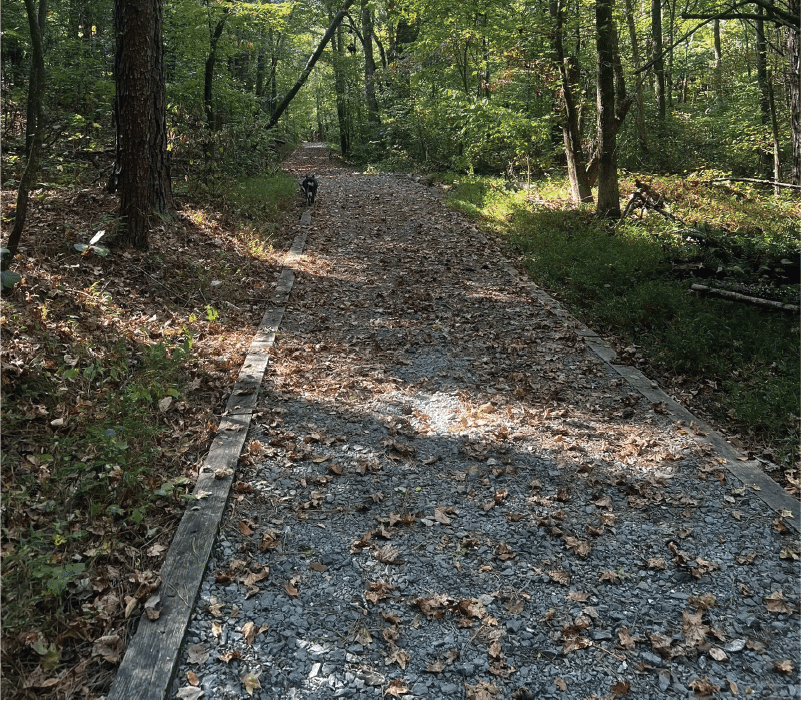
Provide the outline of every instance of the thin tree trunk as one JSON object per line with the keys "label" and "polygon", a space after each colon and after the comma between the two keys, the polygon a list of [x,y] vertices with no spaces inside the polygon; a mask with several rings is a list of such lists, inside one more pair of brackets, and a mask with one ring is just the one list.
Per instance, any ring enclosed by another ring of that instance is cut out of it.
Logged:
{"label": "thin tree trunk", "polygon": [[575,57],[564,57],[563,34],[563,9],[560,0],[550,0],[550,12],[553,23],[552,40],[552,48],[561,76],[563,118],[562,129],[565,152],[574,203],[592,202],[593,198],[585,167],[585,159],[582,147],[578,112],[574,96],[574,88],[578,78],[578,66]]}
{"label": "thin tree trunk", "polygon": [[713,82],[716,98],[719,103],[723,101],[722,88],[722,49],[720,29],[720,19],[715,19],[713,25],[714,58],[713,77]]}
{"label": "thin tree trunk", "polygon": [[6,245],[9,253],[2,263],[2,268],[7,269],[17,252],[26,220],[30,189],[35,183],[38,172],[43,140],[44,124],[43,98],[46,78],[42,37],[46,19],[47,9],[46,0],[39,0],[38,13],[34,0],[24,0],[30,29],[32,56],[30,71],[30,85],[36,89],[29,89],[29,98],[28,119],[33,118],[35,126],[32,133],[26,126],[26,135],[30,133],[31,139],[25,168],[22,174],[18,188],[14,224]]}
{"label": "thin tree trunk", "polygon": [[264,82],[266,70],[266,54],[263,35],[260,32],[259,37],[259,47],[257,59],[255,91],[255,95],[258,99],[264,95]]}
{"label": "thin tree trunk", "polygon": [[[648,137],[645,120],[643,93],[643,82],[639,80],[635,88],[636,121],[637,131],[640,148],[644,153],[648,153]],[[641,60],[636,29],[632,0],[625,0],[625,11],[632,50],[632,55],[635,73],[639,72]]]}
{"label": "thin tree trunk", "polygon": [[[788,27],[789,91],[791,117],[792,149],[792,159],[790,181],[796,185],[801,185],[801,30]],[[801,14],[801,0],[790,0],[790,11],[797,19]]]}
{"label": "thin tree trunk", "polygon": [[333,63],[337,113],[340,137],[340,151],[343,158],[347,158],[349,154],[350,138],[347,114],[346,83],[344,71],[344,44],[341,24],[337,29],[333,47]]}
{"label": "thin tree trunk", "polygon": [[[762,18],[764,11],[762,7],[757,4],[756,11],[758,18],[754,22],[756,45],[756,58],[757,82],[760,116],[761,123],[767,133],[771,121],[767,61],[767,43],[764,28],[764,22]],[[761,144],[758,151],[759,169],[764,175],[768,175],[773,169],[771,162],[772,158],[770,152]]]}
{"label": "thin tree trunk", "polygon": [[667,2],[669,11],[668,34],[668,44],[667,63],[665,71],[664,81],[666,96],[666,106],[673,108],[673,97],[674,58],[676,45],[674,42],[675,18],[675,12],[676,0],[664,0]]}
{"label": "thin tree trunk", "polygon": [[[44,71],[39,75],[38,68],[34,68],[35,56],[29,74],[28,95],[26,117],[26,129],[25,156],[29,158],[30,156],[36,132],[39,127],[39,120],[40,116],[37,107],[37,95],[40,91],[39,82],[44,80]],[[47,6],[46,2],[40,2],[38,10],[34,15],[33,19],[29,16],[29,26],[32,21],[37,23],[40,45],[39,49],[43,52],[42,39],[45,29]],[[43,99],[43,87],[38,99]],[[28,11],[26,1],[26,12]]]}
{"label": "thin tree trunk", "polygon": [[[781,182],[782,178],[781,155],[780,140],[778,122],[775,103],[773,87],[772,75],[768,74],[768,91],[769,105],[771,120],[771,127],[773,146],[773,175],[775,183]],[[779,195],[780,189],[778,186],[774,188],[774,194]]]}
{"label": "thin tree trunk", "polygon": [[217,50],[218,44],[228,17],[229,8],[223,8],[223,14],[218,20],[216,27],[210,36],[209,51],[205,64],[204,81],[204,109],[208,128],[212,131],[218,130],[219,125],[215,123],[215,116],[213,102],[213,86],[214,70],[216,62]]}
{"label": "thin tree trunk", "polygon": [[[366,0],[361,0],[362,44],[363,42],[364,56],[365,96],[367,105],[368,121],[372,132],[380,123],[379,109],[376,95],[374,75],[376,70],[373,49],[373,23],[372,12]],[[375,138],[375,134],[371,133],[370,138]]]}
{"label": "thin tree trunk", "polygon": [[614,61],[614,53],[616,34],[612,11],[613,0],[596,0],[597,64],[598,151],[599,157],[597,214],[602,217],[620,218],[621,212],[617,166],[616,139],[617,130],[615,105],[616,101]]}
{"label": "thin tree trunk", "polygon": [[267,126],[267,130],[273,127],[296,95],[308,79],[314,66],[319,59],[326,46],[347,13],[354,0],[346,0],[331,22],[328,29],[321,40],[317,48],[307,62],[297,81],[276,107]]}
{"label": "thin tree trunk", "polygon": [[654,87],[657,103],[659,121],[664,121],[666,116],[665,87],[665,74],[663,52],[662,27],[662,8],[661,4],[662,0],[651,0],[651,7],[652,57],[654,72]]}

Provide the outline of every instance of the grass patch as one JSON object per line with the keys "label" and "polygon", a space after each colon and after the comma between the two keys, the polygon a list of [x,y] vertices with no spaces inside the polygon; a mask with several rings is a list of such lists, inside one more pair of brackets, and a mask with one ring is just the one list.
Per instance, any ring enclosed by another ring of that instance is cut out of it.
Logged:
{"label": "grass patch", "polygon": [[[574,209],[566,199],[566,184],[554,180],[538,183],[531,193],[508,193],[497,180],[473,179],[451,190],[450,201],[455,208],[481,218],[491,228],[501,233],[525,258],[528,271],[535,280],[568,305],[573,313],[594,329],[614,339],[623,357],[641,367],[689,405],[757,454],[772,458],[787,472],[797,469],[799,457],[799,316],[697,295],[688,289],[693,282],[702,282],[797,304],[799,287],[789,264],[798,261],[799,240],[797,226],[801,210],[798,202],[745,188],[711,188],[691,179],[653,178],[651,188],[664,194],[678,223],[656,215],[614,223],[597,220],[588,208]],[[633,178],[621,182],[621,192],[633,191]]]}

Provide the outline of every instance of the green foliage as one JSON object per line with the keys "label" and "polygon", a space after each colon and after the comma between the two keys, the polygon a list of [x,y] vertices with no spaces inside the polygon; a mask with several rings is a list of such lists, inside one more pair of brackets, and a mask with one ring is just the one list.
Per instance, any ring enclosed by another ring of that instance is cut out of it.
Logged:
{"label": "green foliage", "polygon": [[3,290],[11,290],[17,283],[21,281],[21,276],[16,271],[7,270],[3,258],[8,256],[10,254],[10,250],[3,245],[0,249],[0,268],[3,268],[0,272],[0,281]]}
{"label": "green foliage", "polygon": [[[704,406],[723,424],[772,446],[776,459],[789,470],[799,459],[799,356],[797,316],[691,294],[688,288],[694,280],[675,277],[674,262],[702,260],[713,242],[741,269],[736,275],[759,279],[778,257],[798,260],[797,207],[776,207],[774,198],[754,197],[723,221],[737,228],[737,234],[695,223],[707,235],[703,242],[658,216],[623,223],[613,229],[584,210],[533,208],[521,198],[501,193],[500,184],[486,179],[479,183],[467,183],[454,189],[450,201],[462,211],[473,213],[504,233],[526,257],[528,270],[537,282],[552,291],[592,328],[620,339],[624,345],[637,347],[649,372],[673,382],[681,376],[703,388],[699,396],[709,395]],[[664,178],[659,183],[671,193],[678,212],[700,194],[690,183]],[[726,191],[706,191],[705,206],[691,205],[698,216],[699,211],[711,219],[726,214]],[[768,287],[766,278],[762,287],[798,301],[798,284]],[[539,194],[555,185],[543,182]],[[745,227],[746,218],[761,225]],[[719,273],[734,276],[730,268]]]}
{"label": "green foliage", "polygon": [[[147,513],[157,512],[159,500],[179,495],[178,480],[170,491],[150,488],[151,463],[158,450],[153,438],[166,429],[159,417],[158,402],[165,396],[177,397],[182,375],[182,366],[193,346],[190,332],[179,344],[158,343],[129,348],[121,342],[107,357],[97,357],[97,351],[86,350],[80,357],[69,357],[62,367],[32,366],[18,381],[4,388],[3,424],[5,437],[11,441],[32,428],[27,408],[33,402],[42,407],[48,419],[59,412],[59,398],[71,391],[81,398],[103,394],[103,414],[95,414],[92,421],[72,425],[70,417],[50,420],[54,430],[38,433],[38,452],[30,458],[40,467],[40,477],[17,466],[17,492],[4,495],[2,506],[5,534],[25,507],[33,513],[47,514],[47,518],[32,520],[24,532],[17,529],[15,552],[3,558],[3,586],[4,627],[9,631],[21,626],[44,627],[71,595],[79,595],[81,588],[80,576],[86,569],[87,561],[65,562],[60,553],[69,551],[71,541],[86,539],[86,533],[70,525],[79,517],[99,529],[106,518],[139,525]],[[3,455],[3,472],[10,468],[7,456]]]}
{"label": "green foliage", "polygon": [[109,250],[108,248],[97,243],[105,234],[105,230],[99,230],[92,238],[88,244],[78,243],[74,244],[74,249],[84,254],[93,253],[101,257],[105,257],[109,255]]}

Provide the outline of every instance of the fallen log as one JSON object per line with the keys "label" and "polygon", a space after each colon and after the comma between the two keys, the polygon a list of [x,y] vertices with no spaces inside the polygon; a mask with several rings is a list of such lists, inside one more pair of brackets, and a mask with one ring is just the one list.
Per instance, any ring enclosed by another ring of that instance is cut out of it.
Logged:
{"label": "fallen log", "polygon": [[716,296],[735,301],[752,304],[785,311],[798,313],[801,309],[798,305],[794,305],[766,299],[754,297],[731,291],[699,284],[692,284],[691,289],[695,291]]}
{"label": "fallen log", "polygon": [[801,190],[801,185],[778,182],[772,180],[748,178],[717,178],[701,181],[705,184],[709,184],[719,182],[742,182],[772,186],[798,190]]}

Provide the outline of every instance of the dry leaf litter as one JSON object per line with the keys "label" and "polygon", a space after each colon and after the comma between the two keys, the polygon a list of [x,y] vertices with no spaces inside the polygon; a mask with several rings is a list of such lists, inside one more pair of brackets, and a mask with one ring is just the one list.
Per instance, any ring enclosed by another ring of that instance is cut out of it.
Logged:
{"label": "dry leaf litter", "polygon": [[296,176],[315,169],[321,184],[295,285],[262,388],[258,411],[180,659],[173,698],[669,698],[689,696],[791,698],[800,696],[798,539],[747,485],[736,482],[709,448],[696,442],[692,427],[675,423],[660,405],[651,406],[590,352],[554,303],[544,303],[508,263],[499,245],[442,203],[440,192],[410,178],[355,173],[325,161],[322,148],[306,148],[287,165]]}

